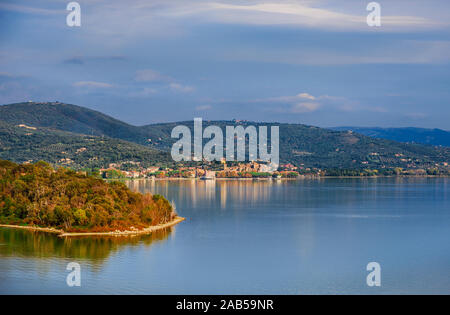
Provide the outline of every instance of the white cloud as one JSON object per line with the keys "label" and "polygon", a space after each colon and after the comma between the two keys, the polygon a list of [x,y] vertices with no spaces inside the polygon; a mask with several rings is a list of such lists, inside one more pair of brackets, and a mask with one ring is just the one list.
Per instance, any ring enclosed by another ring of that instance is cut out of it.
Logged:
{"label": "white cloud", "polygon": [[186,93],[190,93],[190,92],[194,91],[194,87],[182,85],[178,83],[170,83],[169,86],[171,90],[178,92]]}
{"label": "white cloud", "polygon": [[[163,84],[167,84],[167,88],[175,92],[186,93],[194,92],[195,88],[194,87],[182,84],[178,82],[173,78],[169,76],[160,73],[154,70],[150,69],[146,69],[137,71],[134,79],[138,82],[147,82]],[[152,92],[152,88],[148,88],[147,92]]]}
{"label": "white cloud", "polygon": [[135,77],[135,81],[142,82],[168,82],[173,81],[173,79],[167,76],[163,75],[156,71],[151,69],[145,69],[143,70],[138,70],[136,73]]}
{"label": "white cloud", "polygon": [[253,103],[267,103],[271,104],[270,107],[266,107],[267,112],[268,111],[297,114],[302,114],[315,112],[319,110],[325,110],[343,112],[356,112],[360,111],[376,113],[386,113],[389,111],[385,108],[380,106],[373,106],[363,105],[356,101],[343,97],[338,96],[322,95],[315,96],[307,92],[303,92],[290,96],[285,96],[273,97],[262,99],[257,99],[250,102]]}
{"label": "white cloud", "polygon": [[92,81],[78,81],[73,84],[73,86],[77,87],[81,87],[98,88],[111,88],[114,86],[111,84],[102,82]]}
{"label": "white cloud", "polygon": [[327,100],[330,96],[316,96],[309,94],[311,93],[304,92],[291,96],[284,96],[274,97],[263,99],[258,99],[251,102],[258,103],[271,103],[275,105],[275,107],[271,109],[272,111],[294,113],[294,114],[315,112],[320,109],[323,105],[322,100]]}
{"label": "white cloud", "polygon": [[307,93],[301,93],[297,95],[297,97],[311,100],[315,100],[317,98]]}
{"label": "white cloud", "polygon": [[286,102],[290,103],[294,102],[295,103],[299,102],[303,100],[309,100],[313,101],[319,98],[320,99],[328,98],[330,96],[321,96],[317,97],[305,92],[304,92],[291,96],[284,96],[274,97],[263,99],[259,99],[255,101],[258,102]]}
{"label": "white cloud", "polygon": [[[358,0],[335,1],[334,5],[331,1],[285,0],[258,0],[193,0],[189,1],[181,0],[107,0],[99,0],[82,3],[82,19],[86,21],[96,21],[89,24],[89,28],[79,28],[86,35],[93,35],[92,41],[96,39],[96,35],[110,36],[109,41],[104,41],[106,45],[124,44],[123,40],[135,36],[141,38],[147,36],[165,38],[169,36],[179,36],[188,33],[187,23],[215,23],[245,25],[280,26],[284,25],[305,28],[324,29],[332,31],[353,30],[375,32],[374,28],[369,27],[366,22],[366,4]],[[377,32],[405,30],[421,30],[433,28],[448,28],[448,14],[442,13],[448,9],[447,4],[439,5],[443,0],[427,0],[427,6],[421,1],[408,0],[399,5],[390,3],[386,4],[382,3],[382,27],[376,28]],[[13,11],[41,15],[63,15],[68,14],[64,6],[55,5],[54,1],[49,0],[38,6],[26,6],[7,3],[0,3],[0,10]]]}
{"label": "white cloud", "polygon": [[[348,13],[342,12],[342,6],[337,8],[330,8],[320,7],[321,2],[317,1],[296,1],[298,2],[287,1],[250,3],[246,2],[240,4],[225,2],[198,2],[187,8],[179,5],[168,9],[162,12],[172,17],[193,16],[216,22],[235,24],[266,25],[287,25],[314,28],[333,30],[359,30],[374,31],[366,24],[366,17],[369,12],[365,10],[365,6],[355,5],[362,8],[356,13]],[[446,25],[424,17],[419,16],[401,15],[382,15],[382,27],[377,30],[384,31],[404,29],[421,29]]]}
{"label": "white cloud", "polygon": [[290,112],[295,113],[304,113],[313,112],[319,109],[321,105],[319,103],[311,102],[301,102],[303,103],[298,103],[293,105],[290,110]]}
{"label": "white cloud", "polygon": [[51,15],[64,14],[68,12],[63,9],[59,10],[55,10],[25,6],[7,3],[0,3],[0,10],[12,11],[16,12],[32,14],[43,15]]}

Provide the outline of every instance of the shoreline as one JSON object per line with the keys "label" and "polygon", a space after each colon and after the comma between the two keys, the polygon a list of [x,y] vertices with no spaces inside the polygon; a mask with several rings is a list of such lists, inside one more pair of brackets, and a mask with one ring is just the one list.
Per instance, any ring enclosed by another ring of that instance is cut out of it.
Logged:
{"label": "shoreline", "polygon": [[149,178],[138,178],[116,179],[108,179],[105,181],[119,181],[123,180],[128,181],[140,181],[144,180],[149,181],[184,181],[188,180],[201,181],[229,180],[243,180],[247,181],[256,180],[272,180],[276,181],[281,180],[293,180],[316,179],[321,179],[334,178],[332,179],[340,178],[344,179],[351,178],[359,179],[370,178],[450,178],[450,175],[403,175],[365,176],[319,176],[301,175],[294,178],[247,178],[243,177],[229,178],[225,177],[221,178],[216,178],[208,180],[203,180],[199,178],[179,178],[175,177],[169,178],[157,178],[153,179]]}
{"label": "shoreline", "polygon": [[47,233],[60,234],[64,232],[64,231],[53,228],[46,228],[34,226],[28,226],[14,225],[0,224],[0,227],[9,228],[19,229],[23,229],[33,231],[45,232]]}
{"label": "shoreline", "polygon": [[92,236],[133,236],[147,234],[160,230],[171,227],[185,220],[185,218],[177,216],[173,220],[166,223],[148,227],[140,230],[110,231],[112,232],[66,232],[63,230],[52,228],[47,228],[34,226],[30,226],[10,225],[0,224],[0,227],[19,229],[57,234],[58,237],[69,237]]}

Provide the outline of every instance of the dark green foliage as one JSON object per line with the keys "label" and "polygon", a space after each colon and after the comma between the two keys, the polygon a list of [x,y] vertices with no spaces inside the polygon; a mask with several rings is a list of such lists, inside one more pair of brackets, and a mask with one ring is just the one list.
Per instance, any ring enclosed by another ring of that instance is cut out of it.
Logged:
{"label": "dark green foliage", "polygon": [[44,160],[54,165],[62,165],[76,169],[80,169],[85,168],[89,169],[107,167],[111,163],[115,163],[127,161],[137,161],[141,162],[142,166],[159,165],[167,165],[171,163],[169,154],[158,150],[122,140],[103,137],[88,136],[44,128],[39,128],[36,130],[31,130],[11,125],[0,120],[0,159],[6,159],[19,163],[23,163],[28,161],[35,162],[40,160]]}
{"label": "dark green foliage", "polygon": [[44,127],[81,134],[99,136],[107,136],[111,138],[116,138],[143,144],[148,140],[139,127],[130,125],[94,110],[70,104],[43,102],[44,103],[26,102],[0,106],[0,119],[13,125],[26,124],[35,127]]}
{"label": "dark green foliage", "polygon": [[123,183],[115,182],[109,184],[100,179],[80,174],[68,169],[62,168],[55,170],[46,163],[42,162],[28,165],[17,165],[8,161],[0,161],[0,223],[13,224],[26,224],[61,228],[67,231],[103,231],[128,229],[132,226],[137,228],[169,222],[174,216],[172,206],[163,196],[135,193],[129,190]]}

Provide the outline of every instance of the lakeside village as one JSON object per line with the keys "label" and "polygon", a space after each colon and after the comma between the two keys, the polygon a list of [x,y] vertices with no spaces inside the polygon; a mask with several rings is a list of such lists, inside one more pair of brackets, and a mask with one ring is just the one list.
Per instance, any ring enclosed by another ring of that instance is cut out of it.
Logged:
{"label": "lakeside village", "polygon": [[[291,164],[282,164],[275,170],[268,164],[260,161],[246,162],[248,163],[238,162],[226,162],[224,158],[221,162],[209,162],[203,161],[200,165],[194,166],[188,166],[180,165],[176,168],[162,167],[142,167],[140,162],[129,161],[121,163],[111,163],[108,168],[98,170],[99,174],[102,178],[109,179],[123,179],[127,178],[131,179],[146,178],[197,178],[204,179],[227,178],[297,178],[300,174],[297,167]],[[315,176],[320,175],[320,170],[314,169],[304,168],[310,175]]]}
{"label": "lakeside village", "polygon": [[310,168],[303,165],[297,166],[289,163],[281,164],[275,169],[270,165],[265,162],[260,161],[244,162],[226,162],[224,159],[219,162],[209,162],[205,161],[193,166],[187,166],[183,164],[172,167],[143,167],[140,162],[130,161],[118,163],[111,163],[108,168],[98,169],[95,175],[106,179],[139,179],[146,178],[151,179],[190,178],[209,179],[232,178],[248,178],[273,179],[307,177],[342,176],[429,176],[450,175],[450,168],[448,163],[444,163],[433,168],[428,169],[412,168],[410,164],[407,168],[383,169],[341,170],[337,169],[333,170],[324,170],[317,168]]}

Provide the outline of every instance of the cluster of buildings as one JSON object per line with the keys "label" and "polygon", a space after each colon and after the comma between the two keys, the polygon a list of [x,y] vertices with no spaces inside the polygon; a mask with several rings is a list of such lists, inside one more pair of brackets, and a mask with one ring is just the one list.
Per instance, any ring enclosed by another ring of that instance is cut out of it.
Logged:
{"label": "cluster of buildings", "polygon": [[[139,162],[132,162],[114,163],[110,164],[108,168],[100,169],[100,175],[104,178],[194,178],[209,179],[231,177],[245,178],[254,177],[272,177],[270,176],[291,177],[299,174],[294,171],[298,168],[290,164],[283,165],[279,167],[254,161],[246,163],[234,163],[229,165],[223,161],[221,168],[214,168],[208,165],[194,166],[183,166],[176,168],[146,167],[148,168],[141,167]],[[122,168],[125,164],[128,166],[126,171]],[[130,165],[132,166],[130,170]]]}

